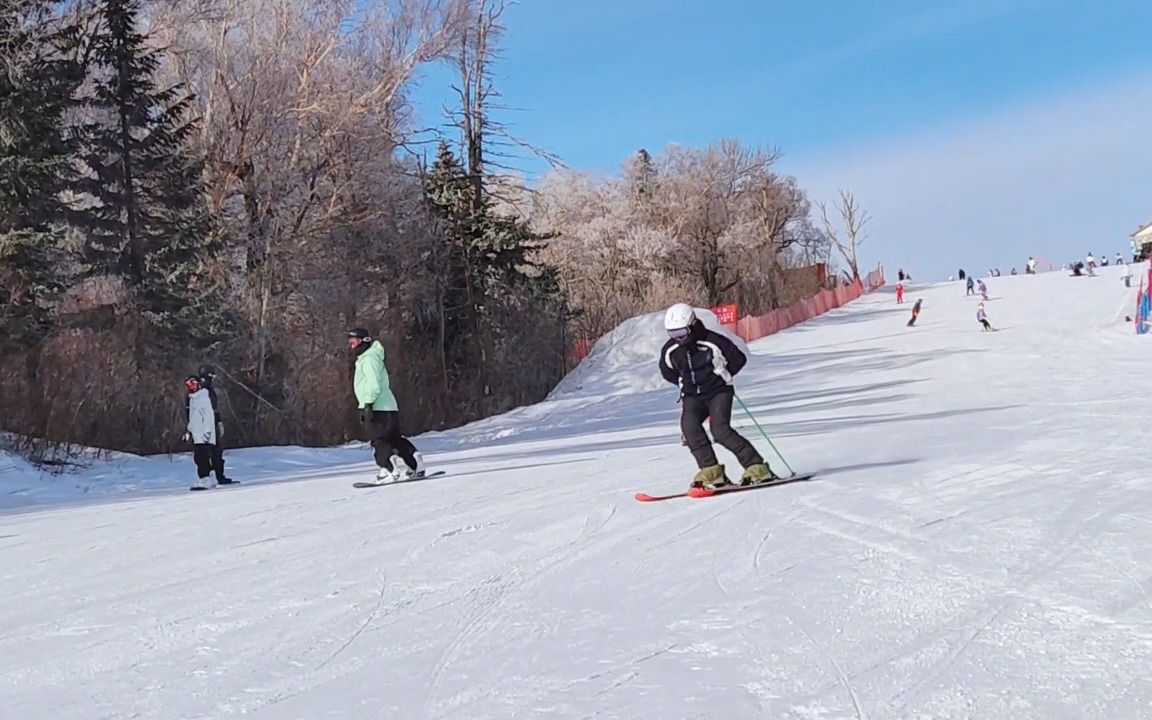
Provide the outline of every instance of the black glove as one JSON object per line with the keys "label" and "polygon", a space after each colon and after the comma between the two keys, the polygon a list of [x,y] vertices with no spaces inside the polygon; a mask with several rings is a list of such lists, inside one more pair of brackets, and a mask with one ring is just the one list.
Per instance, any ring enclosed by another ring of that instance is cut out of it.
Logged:
{"label": "black glove", "polygon": [[369,407],[365,407],[362,411],[361,418],[363,423],[371,423],[374,418],[374,412],[373,408]]}

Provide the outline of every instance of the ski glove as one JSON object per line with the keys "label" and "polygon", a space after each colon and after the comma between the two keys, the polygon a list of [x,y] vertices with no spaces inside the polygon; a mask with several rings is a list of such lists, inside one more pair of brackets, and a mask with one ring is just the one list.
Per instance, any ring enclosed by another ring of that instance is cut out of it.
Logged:
{"label": "ski glove", "polygon": [[374,411],[372,407],[365,407],[362,411],[362,421],[365,423],[369,423],[373,422],[374,418]]}
{"label": "ski glove", "polygon": [[190,431],[186,431],[182,437],[183,442],[188,443],[192,443],[192,435]]}
{"label": "ski glove", "polygon": [[224,430],[224,426],[222,422],[218,422],[216,425],[216,437],[218,443],[223,436]]}

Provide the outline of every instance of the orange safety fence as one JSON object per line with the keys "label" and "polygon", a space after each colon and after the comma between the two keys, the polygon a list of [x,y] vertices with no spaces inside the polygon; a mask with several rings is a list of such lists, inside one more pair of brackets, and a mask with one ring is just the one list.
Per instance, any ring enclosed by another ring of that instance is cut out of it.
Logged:
{"label": "orange safety fence", "polygon": [[785,308],[781,308],[759,316],[745,316],[736,323],[724,325],[747,342],[759,339],[819,316],[844,305],[858,298],[865,293],[873,291],[885,285],[885,279],[882,265],[878,267],[863,278],[848,285],[823,290],[811,297],[799,301]]}

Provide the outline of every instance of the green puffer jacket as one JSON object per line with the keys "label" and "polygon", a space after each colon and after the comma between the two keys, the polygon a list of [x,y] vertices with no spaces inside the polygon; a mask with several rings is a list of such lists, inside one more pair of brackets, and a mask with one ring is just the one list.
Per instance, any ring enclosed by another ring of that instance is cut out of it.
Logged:
{"label": "green puffer jacket", "polygon": [[398,411],[398,404],[390,388],[390,380],[385,364],[384,349],[380,341],[374,340],[366,351],[358,356],[355,363],[354,390],[360,410],[369,406],[375,411]]}

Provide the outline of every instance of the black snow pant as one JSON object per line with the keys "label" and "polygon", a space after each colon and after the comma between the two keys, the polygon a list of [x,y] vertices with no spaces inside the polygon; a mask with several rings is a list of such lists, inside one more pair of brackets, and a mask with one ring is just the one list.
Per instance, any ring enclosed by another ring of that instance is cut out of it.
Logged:
{"label": "black snow pant", "polygon": [[214,470],[218,481],[224,477],[223,472],[222,458],[218,444],[194,444],[193,455],[197,470],[198,478],[202,479],[207,478]]}
{"label": "black snow pant", "polygon": [[686,395],[683,399],[684,406],[681,421],[682,433],[700,469],[719,464],[703,422],[710,417],[711,432],[715,441],[733,453],[743,468],[763,462],[763,458],[749,441],[734,430],[731,426],[732,405],[735,392],[730,386],[709,397]]}
{"label": "black snow pant", "polygon": [[366,438],[374,450],[374,458],[377,466],[391,471],[394,467],[391,458],[394,453],[399,455],[409,467],[415,469],[416,461],[414,455],[416,448],[400,431],[399,415],[398,411],[374,411],[369,419],[366,412],[363,421]]}
{"label": "black snow pant", "polygon": [[223,445],[218,442],[212,446],[212,462],[218,483],[226,480],[224,468],[225,462],[223,456]]}
{"label": "black snow pant", "polygon": [[985,331],[989,331],[993,330],[992,325],[991,327],[990,322],[985,319],[980,320],[980,321]]}

